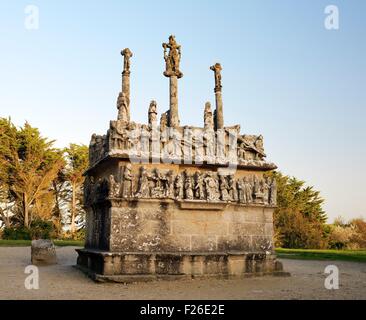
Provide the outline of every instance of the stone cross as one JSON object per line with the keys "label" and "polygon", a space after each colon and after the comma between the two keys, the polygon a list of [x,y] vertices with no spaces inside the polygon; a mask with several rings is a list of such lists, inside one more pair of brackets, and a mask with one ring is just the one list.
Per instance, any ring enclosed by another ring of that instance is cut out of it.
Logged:
{"label": "stone cross", "polygon": [[[166,63],[166,69],[164,73],[165,76],[170,78],[170,101],[169,124],[170,127],[178,127],[180,123],[179,121],[178,108],[178,81],[176,81],[184,75],[179,69],[181,56],[181,46],[176,42],[175,37],[171,35],[168,43],[163,43],[162,45],[164,49],[164,59]],[[169,48],[169,53],[166,52]]]}
{"label": "stone cross", "polygon": [[130,59],[133,55],[129,48],[126,48],[121,51],[121,54],[124,58],[124,63],[123,74],[130,73]]}

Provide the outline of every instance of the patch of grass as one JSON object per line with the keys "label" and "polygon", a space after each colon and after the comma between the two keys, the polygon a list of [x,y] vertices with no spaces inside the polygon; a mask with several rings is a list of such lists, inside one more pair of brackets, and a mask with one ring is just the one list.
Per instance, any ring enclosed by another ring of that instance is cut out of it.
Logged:
{"label": "patch of grass", "polygon": [[299,259],[312,260],[342,260],[347,261],[366,262],[366,250],[338,250],[328,249],[324,250],[312,249],[294,249],[276,248],[276,253],[279,258]]}
{"label": "patch of grass", "polygon": [[0,246],[10,246],[8,247],[17,246],[30,246],[31,242],[30,240],[0,240]]}
{"label": "patch of grass", "polygon": [[[31,240],[0,240],[0,246],[6,247],[25,246],[30,246],[31,244]],[[84,241],[72,240],[53,240],[55,246],[79,246],[83,247],[84,245]]]}

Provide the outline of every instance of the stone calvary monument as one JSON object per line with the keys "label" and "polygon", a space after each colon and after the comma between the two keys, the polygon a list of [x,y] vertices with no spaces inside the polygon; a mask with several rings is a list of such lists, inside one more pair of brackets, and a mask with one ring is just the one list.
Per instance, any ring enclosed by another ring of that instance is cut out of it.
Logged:
{"label": "stone calvary monument", "polygon": [[273,244],[273,212],[276,205],[276,182],[264,174],[276,168],[275,164],[265,161],[262,135],[240,135],[240,125],[225,127],[223,112],[221,65],[217,63],[209,68],[214,72],[215,84],[215,109],[213,113],[209,101],[204,106],[204,127],[181,126],[178,109],[178,80],[184,76],[180,69],[181,49],[174,36],[170,36],[168,43],[163,43],[165,66],[164,76],[169,77],[170,93],[170,108],[162,114],[158,125],[158,106],[156,101],[151,101],[148,111],[148,124],[139,124],[130,120],[130,73],[132,53],[127,47],[121,53],[125,60],[122,75],[122,88],[117,100],[118,118],[111,121],[106,135],[92,135],[89,154],[90,166],[85,175],[84,202],[87,213],[86,238],[85,249],[77,249],[78,255],[77,265],[95,280],[125,282],[156,279],[176,279],[188,277],[226,277],[272,274],[282,274],[282,264],[275,259]]}

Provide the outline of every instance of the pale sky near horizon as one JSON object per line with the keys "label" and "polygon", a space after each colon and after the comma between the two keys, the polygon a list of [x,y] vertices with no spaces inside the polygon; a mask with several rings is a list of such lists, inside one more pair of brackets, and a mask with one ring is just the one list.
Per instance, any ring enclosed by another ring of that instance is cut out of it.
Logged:
{"label": "pale sky near horizon", "polygon": [[[348,219],[362,216],[366,219],[366,125],[366,0],[274,1],[213,0],[158,1],[70,1],[8,1],[0,0],[0,117],[11,117],[15,125],[22,125],[26,120],[40,129],[42,134],[56,140],[57,146],[62,147],[71,142],[88,144],[91,133],[105,134],[110,120],[116,118],[116,99],[120,88],[122,64],[121,49],[128,46],[133,52],[131,78],[131,112],[133,121],[147,122],[147,111],[150,100],[155,98],[160,113],[168,109],[169,91],[168,79],[163,76],[164,66],[162,43],[167,41],[170,34],[174,34],[182,47],[181,69],[185,75],[179,82],[179,111],[182,124],[202,125],[204,104],[208,100],[214,105],[213,74],[208,67],[216,62],[222,63],[224,113],[226,125],[241,124],[242,133],[264,135],[265,149],[269,160],[275,162],[284,174],[293,175],[319,190],[326,201],[324,207],[331,223],[336,216],[341,215]],[[324,26],[325,7],[330,4],[339,6],[339,30],[326,30]],[[36,5],[39,10],[39,30],[27,30],[24,25],[26,5]]]}

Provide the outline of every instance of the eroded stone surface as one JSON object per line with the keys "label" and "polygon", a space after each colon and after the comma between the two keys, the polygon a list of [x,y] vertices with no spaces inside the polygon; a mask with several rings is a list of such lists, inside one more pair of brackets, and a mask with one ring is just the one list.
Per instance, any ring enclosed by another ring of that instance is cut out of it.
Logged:
{"label": "eroded stone surface", "polygon": [[33,265],[48,265],[57,264],[57,260],[55,247],[51,240],[48,240],[40,239],[38,240],[33,240],[31,244],[31,261]]}

